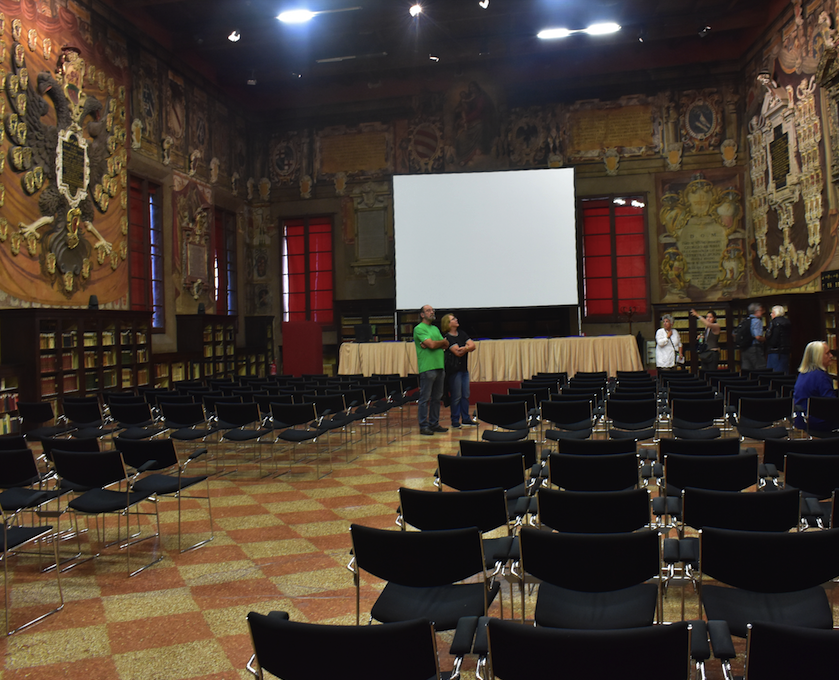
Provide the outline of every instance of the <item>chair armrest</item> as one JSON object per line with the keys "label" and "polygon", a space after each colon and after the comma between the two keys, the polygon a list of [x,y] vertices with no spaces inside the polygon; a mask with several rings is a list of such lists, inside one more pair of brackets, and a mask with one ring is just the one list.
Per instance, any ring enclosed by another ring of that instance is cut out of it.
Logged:
{"label": "chair armrest", "polygon": [[736,657],[736,654],[727,621],[722,620],[710,620],[707,624],[711,645],[715,658],[727,661]]}

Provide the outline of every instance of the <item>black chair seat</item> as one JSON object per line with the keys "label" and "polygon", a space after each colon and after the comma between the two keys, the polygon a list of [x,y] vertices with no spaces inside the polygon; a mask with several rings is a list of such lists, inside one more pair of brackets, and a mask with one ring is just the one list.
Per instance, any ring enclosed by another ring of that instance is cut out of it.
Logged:
{"label": "black chair seat", "polygon": [[717,439],[721,437],[721,432],[719,428],[714,427],[710,427],[703,429],[685,428],[677,427],[674,423],[672,429],[674,437],[684,439],[706,440]]}
{"label": "black chair seat", "polygon": [[146,499],[150,494],[136,491],[127,493],[98,488],[93,488],[69,502],[68,506],[75,511],[90,514],[96,514],[114,512],[125,509],[126,505],[131,506]]}
{"label": "black chair seat", "polygon": [[153,427],[131,426],[121,431],[119,436],[126,439],[145,439],[157,436],[163,432],[166,428],[158,427]]}
{"label": "black chair seat", "polygon": [[594,593],[570,590],[548,583],[541,583],[539,589],[535,613],[536,625],[559,628],[580,629],[613,629],[634,628],[652,625],[655,615],[657,596],[657,585],[645,583],[614,591]]}
{"label": "black chair seat", "polygon": [[[417,619],[423,619],[431,622],[436,630],[450,630],[456,628],[458,620],[463,616],[483,608],[486,588],[482,583],[466,584],[453,584],[423,588],[411,587],[389,582],[370,611],[374,619],[383,623]],[[497,581],[492,586],[487,598],[492,602],[499,589],[500,585]]]}
{"label": "black chair seat", "polygon": [[592,434],[592,430],[590,426],[590,421],[585,422],[586,429],[564,430],[547,430],[545,433],[546,438],[555,441],[566,439],[582,440],[590,438]]}
{"label": "black chair seat", "polygon": [[763,593],[703,584],[703,603],[709,620],[724,620],[728,622],[732,634],[739,637],[746,637],[748,623],[756,622],[782,623],[807,628],[832,629],[833,625],[832,611],[824,589],[819,586],[801,591],[778,593]]}
{"label": "black chair seat", "polygon": [[229,441],[238,442],[252,441],[253,440],[266,435],[271,434],[272,430],[267,428],[251,429],[240,429],[231,429],[224,433],[224,439]]}
{"label": "black chair seat", "polygon": [[52,526],[39,526],[35,527],[15,526],[7,526],[3,532],[0,532],[0,545],[4,554],[6,550],[11,550],[37,537],[48,533],[52,530]]}
{"label": "black chair seat", "polygon": [[485,430],[482,434],[482,439],[486,441],[506,442],[523,440],[527,438],[528,434],[528,430],[525,429],[521,430],[502,431],[496,430]]}
{"label": "black chair seat", "polygon": [[325,430],[306,430],[290,428],[284,430],[278,435],[278,439],[294,443],[312,440],[319,437],[324,434]]}
{"label": "black chair seat", "polygon": [[742,437],[755,440],[778,439],[783,439],[787,437],[788,433],[786,428],[782,426],[769,427],[763,428],[754,428],[742,425],[737,427],[738,432]]}
{"label": "black chair seat", "polygon": [[184,489],[207,479],[207,475],[187,477],[183,476],[179,478],[175,476],[160,474],[153,474],[142,478],[135,483],[132,488],[137,492],[148,495],[159,494],[163,495],[177,493],[180,489]]}
{"label": "black chair seat", "polygon": [[[192,441],[205,438],[212,435],[219,430],[215,427],[207,427],[195,428],[186,426],[188,427],[179,427],[168,434],[170,438],[183,441]],[[176,427],[175,425],[167,422],[167,427]]]}
{"label": "black chair seat", "polygon": [[0,506],[5,513],[14,513],[24,509],[34,508],[57,498],[65,492],[61,490],[53,490],[43,491],[20,487],[14,487],[0,492]]}
{"label": "black chair seat", "polygon": [[25,435],[26,439],[30,441],[41,441],[44,439],[51,439],[59,435],[68,433],[74,430],[74,426],[68,425],[55,425],[53,426],[44,426],[35,428],[26,432]]}
{"label": "black chair seat", "polygon": [[655,434],[655,427],[651,427],[647,429],[637,430],[617,430],[613,429],[609,430],[609,435],[611,439],[629,439],[642,440],[654,438]]}

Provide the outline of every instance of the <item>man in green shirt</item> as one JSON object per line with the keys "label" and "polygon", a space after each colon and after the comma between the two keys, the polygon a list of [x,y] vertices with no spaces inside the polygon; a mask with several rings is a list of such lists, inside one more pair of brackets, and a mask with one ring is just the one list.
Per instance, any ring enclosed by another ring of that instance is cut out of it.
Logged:
{"label": "man in green shirt", "polygon": [[436,318],[435,309],[429,305],[424,305],[420,313],[420,323],[415,327],[413,335],[417,354],[420,394],[418,405],[418,417],[421,435],[432,435],[436,432],[446,432],[448,429],[439,425],[440,406],[445,382],[444,371],[444,354],[449,345],[448,341],[443,338],[440,331],[433,323]]}

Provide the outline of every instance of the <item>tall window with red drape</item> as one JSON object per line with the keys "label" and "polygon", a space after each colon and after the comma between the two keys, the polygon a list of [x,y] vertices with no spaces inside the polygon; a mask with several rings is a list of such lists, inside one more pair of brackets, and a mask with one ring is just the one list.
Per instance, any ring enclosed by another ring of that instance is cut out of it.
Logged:
{"label": "tall window with red drape", "polygon": [[128,232],[130,308],[134,310],[152,311],[152,330],[162,332],[165,328],[163,268],[163,243],[161,210],[162,194],[160,186],[140,177],[131,175],[129,186],[129,228]]}
{"label": "tall window with red drape", "polygon": [[582,223],[583,289],[584,316],[591,321],[625,321],[628,311],[636,321],[649,319],[649,260],[647,250],[646,197],[642,195],[580,198],[580,212]]}
{"label": "tall window with red drape", "polygon": [[213,248],[214,281],[216,294],[216,313],[222,315],[236,315],[238,311],[237,260],[236,227],[236,214],[217,208],[215,214],[213,240],[212,244]]}
{"label": "tall window with red drape", "polygon": [[327,216],[287,219],[283,221],[282,266],[283,321],[310,320],[325,325],[332,324],[334,319],[334,300],[332,234],[332,218]]}

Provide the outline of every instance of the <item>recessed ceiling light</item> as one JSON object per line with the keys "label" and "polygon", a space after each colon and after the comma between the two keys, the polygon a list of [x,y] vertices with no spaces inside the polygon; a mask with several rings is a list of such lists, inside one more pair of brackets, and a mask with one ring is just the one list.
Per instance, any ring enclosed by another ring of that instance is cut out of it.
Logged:
{"label": "recessed ceiling light", "polygon": [[237,30],[233,30],[228,36],[228,40],[232,42],[237,42],[241,39],[241,35]]}
{"label": "recessed ceiling light", "polygon": [[439,56],[429,54],[429,60],[433,62],[439,62],[440,60]]}
{"label": "recessed ceiling light", "polygon": [[620,30],[621,26],[613,22],[609,22],[607,23],[600,23],[591,25],[584,30],[590,35],[602,35],[616,32]]}
{"label": "recessed ceiling light", "polygon": [[409,10],[409,14],[413,17],[417,17],[423,10],[421,5],[420,4],[416,4],[412,6],[411,6]]}
{"label": "recessed ceiling light", "polygon": [[478,5],[483,9],[487,9],[489,5],[490,1],[491,0],[479,0]]}
{"label": "recessed ceiling light", "polygon": [[554,28],[552,29],[545,29],[539,32],[537,35],[538,38],[547,40],[548,39],[553,39],[564,38],[568,36],[573,32],[566,28]]}
{"label": "recessed ceiling light", "polygon": [[277,17],[278,20],[285,23],[304,23],[310,21],[315,16],[315,12],[303,9],[299,9],[297,10],[292,10],[280,13]]}

